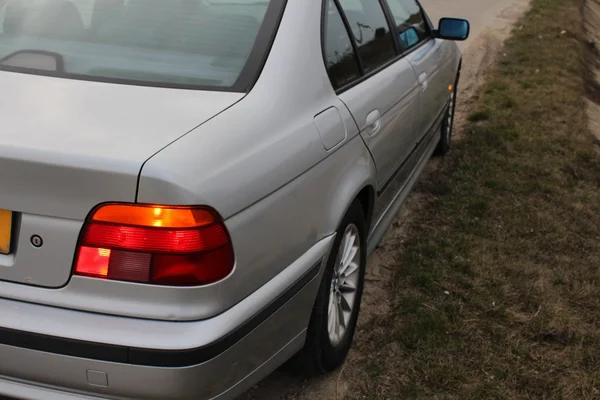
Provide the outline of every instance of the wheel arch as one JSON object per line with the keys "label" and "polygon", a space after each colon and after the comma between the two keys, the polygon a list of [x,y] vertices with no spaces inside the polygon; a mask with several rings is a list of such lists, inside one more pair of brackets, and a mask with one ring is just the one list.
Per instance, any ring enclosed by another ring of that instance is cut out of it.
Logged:
{"label": "wheel arch", "polygon": [[338,183],[332,191],[328,202],[329,206],[326,212],[326,224],[325,231],[329,234],[333,234],[338,228],[342,220],[354,202],[358,202],[364,213],[367,224],[367,228],[369,231],[374,211],[376,196],[375,188],[376,186],[376,173],[375,166],[370,154],[361,139],[357,139],[355,143],[359,144],[358,148],[360,153],[353,157],[351,163],[344,168],[339,169],[344,172],[335,179]]}
{"label": "wheel arch", "polygon": [[369,184],[362,189],[358,194],[355,201],[358,200],[364,213],[366,222],[367,234],[370,230],[372,221],[375,201],[375,190],[373,186]]}

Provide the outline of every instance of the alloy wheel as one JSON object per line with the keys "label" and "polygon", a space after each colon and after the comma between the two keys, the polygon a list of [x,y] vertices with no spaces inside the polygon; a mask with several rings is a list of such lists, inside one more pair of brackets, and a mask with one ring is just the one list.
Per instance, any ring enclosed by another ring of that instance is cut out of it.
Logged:
{"label": "alloy wheel", "polygon": [[354,311],[356,301],[356,294],[358,286],[361,254],[360,238],[358,228],[353,224],[349,224],[345,231],[339,247],[333,275],[330,287],[327,324],[330,342],[334,346],[338,345],[343,339]]}

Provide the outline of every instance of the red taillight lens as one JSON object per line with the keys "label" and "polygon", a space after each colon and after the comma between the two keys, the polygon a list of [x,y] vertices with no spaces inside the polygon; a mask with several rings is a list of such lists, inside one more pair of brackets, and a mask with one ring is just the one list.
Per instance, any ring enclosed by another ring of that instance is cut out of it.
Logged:
{"label": "red taillight lens", "polygon": [[75,266],[75,274],[98,278],[174,286],[195,286],[213,283],[223,279],[230,274],[234,266],[234,257],[232,245],[224,223],[214,210],[204,207],[178,207],[112,204],[99,207],[94,211],[82,231]]}

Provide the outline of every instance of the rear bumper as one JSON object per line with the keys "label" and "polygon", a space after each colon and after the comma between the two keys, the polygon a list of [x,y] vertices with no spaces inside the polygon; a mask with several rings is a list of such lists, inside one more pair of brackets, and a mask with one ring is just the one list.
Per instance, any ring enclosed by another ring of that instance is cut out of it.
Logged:
{"label": "rear bumper", "polygon": [[277,276],[231,309],[211,319],[192,322],[173,322],[140,320],[79,312],[5,300],[0,301],[0,395],[29,399],[109,398],[164,399],[230,399],[240,394],[294,354],[304,343],[306,329],[322,273],[322,265],[332,241],[331,237],[321,241]]}

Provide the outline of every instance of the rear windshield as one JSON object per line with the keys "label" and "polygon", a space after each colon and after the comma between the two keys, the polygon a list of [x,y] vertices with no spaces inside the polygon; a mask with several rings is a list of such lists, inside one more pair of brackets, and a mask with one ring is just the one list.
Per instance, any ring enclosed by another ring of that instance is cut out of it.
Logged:
{"label": "rear windshield", "polygon": [[0,70],[44,74],[82,79],[164,86],[189,86],[201,88],[243,91],[249,86],[247,80],[254,80],[260,69],[260,63],[267,52],[285,0],[0,0]]}

